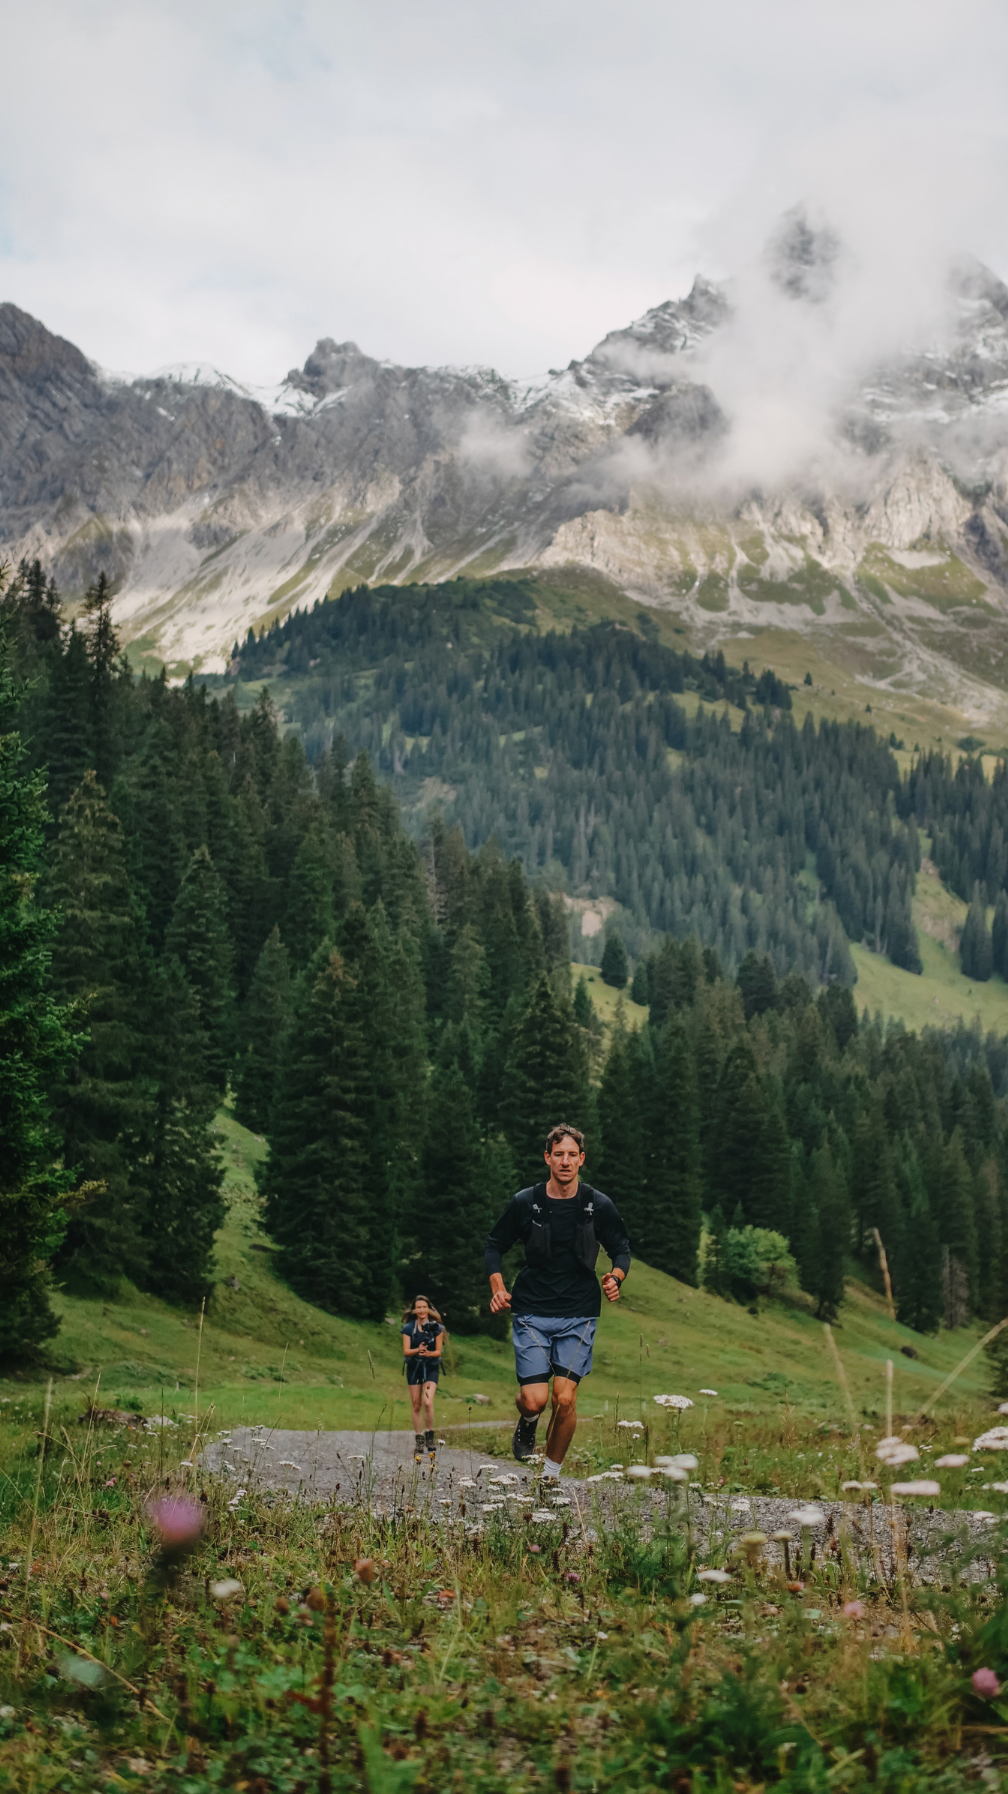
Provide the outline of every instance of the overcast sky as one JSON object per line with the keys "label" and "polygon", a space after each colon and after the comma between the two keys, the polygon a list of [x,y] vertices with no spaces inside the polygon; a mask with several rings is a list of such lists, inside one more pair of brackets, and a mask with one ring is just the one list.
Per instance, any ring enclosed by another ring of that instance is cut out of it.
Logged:
{"label": "overcast sky", "polygon": [[248,381],[275,382],[325,335],[402,362],[484,362],[518,375],[562,364],[654,303],[687,290],[697,269],[722,278],[750,262],[776,216],[799,200],[830,219],[863,264],[902,270],[901,307],[949,253],[971,250],[1008,275],[1005,139],[1008,9],[996,0],[610,0],[360,0],[270,4],[249,0],[2,0],[5,83],[0,132],[0,295],[33,312],[108,368],[143,370],[203,358]]}

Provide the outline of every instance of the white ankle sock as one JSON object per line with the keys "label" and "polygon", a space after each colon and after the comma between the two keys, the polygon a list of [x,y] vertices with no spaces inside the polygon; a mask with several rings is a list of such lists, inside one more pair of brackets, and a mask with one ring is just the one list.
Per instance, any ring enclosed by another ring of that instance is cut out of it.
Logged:
{"label": "white ankle sock", "polygon": [[561,1465],[551,1459],[547,1456],[544,1460],[541,1473],[542,1478],[554,1478],[559,1479],[561,1474]]}

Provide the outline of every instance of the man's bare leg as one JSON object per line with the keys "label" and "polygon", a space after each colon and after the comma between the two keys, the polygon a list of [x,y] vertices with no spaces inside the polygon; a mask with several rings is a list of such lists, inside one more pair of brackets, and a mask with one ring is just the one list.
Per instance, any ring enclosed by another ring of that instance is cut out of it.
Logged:
{"label": "man's bare leg", "polygon": [[550,1392],[548,1382],[520,1385],[516,1399],[516,1406],[522,1417],[527,1419],[538,1418],[548,1404]]}
{"label": "man's bare leg", "polygon": [[552,1412],[546,1436],[546,1457],[554,1463],[561,1465],[575,1433],[577,1423],[576,1404],[578,1384],[574,1379],[555,1376],[553,1381]]}

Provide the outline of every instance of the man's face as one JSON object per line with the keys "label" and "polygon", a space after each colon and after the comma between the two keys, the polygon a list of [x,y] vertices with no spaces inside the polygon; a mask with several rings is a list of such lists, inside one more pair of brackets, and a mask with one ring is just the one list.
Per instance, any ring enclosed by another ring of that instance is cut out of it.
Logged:
{"label": "man's face", "polygon": [[573,1136],[565,1135],[553,1142],[552,1146],[544,1155],[552,1177],[558,1185],[568,1185],[576,1180],[585,1156]]}

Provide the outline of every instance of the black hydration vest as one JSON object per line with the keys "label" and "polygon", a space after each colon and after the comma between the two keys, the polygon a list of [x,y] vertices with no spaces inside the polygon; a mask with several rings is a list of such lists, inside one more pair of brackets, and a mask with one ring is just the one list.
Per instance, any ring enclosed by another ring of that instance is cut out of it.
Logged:
{"label": "black hydration vest", "polygon": [[[544,1268],[552,1262],[552,1243],[546,1184],[539,1184],[519,1193],[519,1199],[528,1196],[531,1200],[531,1224],[525,1239],[526,1261],[531,1267]],[[577,1217],[575,1229],[574,1252],[577,1263],[590,1274],[594,1272],[599,1249],[594,1227],[594,1201],[596,1193],[591,1186],[579,1182],[578,1196],[573,1199],[577,1204]]]}

